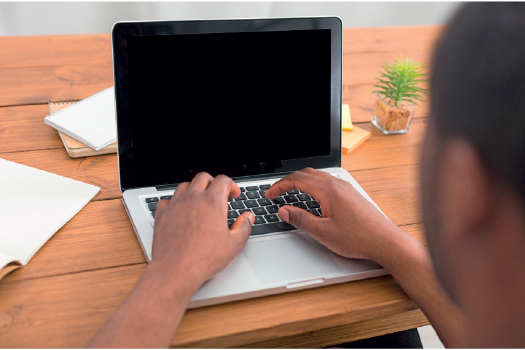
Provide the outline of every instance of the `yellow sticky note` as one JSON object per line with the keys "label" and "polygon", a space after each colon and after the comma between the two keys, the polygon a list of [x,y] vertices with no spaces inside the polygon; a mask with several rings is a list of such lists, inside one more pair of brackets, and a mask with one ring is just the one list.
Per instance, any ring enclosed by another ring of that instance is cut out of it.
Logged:
{"label": "yellow sticky note", "polygon": [[369,131],[363,129],[356,125],[351,132],[347,131],[342,131],[342,154],[348,154],[363,143],[370,138],[371,134]]}
{"label": "yellow sticky note", "polygon": [[353,130],[353,125],[351,119],[349,105],[345,104],[343,104],[342,107],[342,130],[351,131]]}

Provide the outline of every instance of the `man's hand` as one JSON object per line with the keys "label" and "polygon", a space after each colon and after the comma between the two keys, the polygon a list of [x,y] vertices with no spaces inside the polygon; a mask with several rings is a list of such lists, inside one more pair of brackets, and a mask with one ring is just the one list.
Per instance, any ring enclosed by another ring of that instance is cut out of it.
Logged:
{"label": "man's hand", "polygon": [[252,213],[245,213],[237,219],[230,230],[227,223],[227,197],[239,197],[240,189],[228,176],[220,175],[215,178],[206,173],[198,173],[191,183],[183,183],[178,186],[170,202],[164,199],[157,204],[152,259],[128,297],[90,343],[89,347],[107,348],[112,347],[127,348],[134,347],[141,348],[168,347],[186,309],[188,303],[195,292],[205,281],[224,268],[239,254],[250,234],[255,217]]}
{"label": "man's hand", "polygon": [[444,345],[455,346],[460,343],[463,332],[463,318],[459,309],[453,304],[437,280],[432,262],[426,248],[416,239],[402,231],[383,215],[350,184],[321,171],[307,168],[291,174],[276,182],[266,193],[266,197],[273,198],[285,192],[296,188],[311,195],[321,204],[323,217],[319,218],[300,208],[287,205],[279,209],[278,215],[285,221],[299,228],[333,251],[345,257],[370,259],[385,267],[400,284],[405,291],[418,305],[424,312],[436,330]]}
{"label": "man's hand", "polygon": [[184,182],[178,185],[171,200],[161,200],[157,206],[154,230],[154,239],[151,265],[162,265],[164,269],[169,269],[172,265],[187,271],[199,286],[228,265],[241,251],[251,232],[251,227],[255,219],[252,213],[244,213],[236,219],[230,230],[227,223],[228,197],[235,198],[241,195],[239,187],[228,176],[220,175],[214,178],[207,173],[202,172],[197,174],[191,183]]}
{"label": "man's hand", "polygon": [[317,217],[303,209],[288,205],[280,208],[278,214],[280,218],[307,233],[334,252],[346,257],[376,260],[381,260],[381,256],[378,256],[378,246],[384,236],[401,231],[381,213],[348,182],[338,179],[327,173],[310,168],[306,168],[288,175],[275,183],[266,193],[266,198],[274,198],[283,193],[296,188],[311,195],[321,204],[323,218]]}

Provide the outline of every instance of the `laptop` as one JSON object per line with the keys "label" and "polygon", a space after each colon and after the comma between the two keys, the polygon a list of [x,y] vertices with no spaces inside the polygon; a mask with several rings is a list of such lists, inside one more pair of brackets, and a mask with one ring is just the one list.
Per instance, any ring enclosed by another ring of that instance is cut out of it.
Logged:
{"label": "laptop", "polygon": [[118,143],[119,178],[125,208],[147,260],[151,261],[155,210],[157,201],[172,196],[179,182],[190,181],[201,170],[213,175],[225,174],[231,177],[243,191],[241,197],[229,200],[228,217],[223,220],[230,225],[240,213],[248,209],[257,216],[252,233],[240,255],[226,268],[204,284],[191,299],[190,308],[310,288],[383,275],[389,273],[374,262],[344,258],[330,251],[303,232],[280,220],[276,212],[281,205],[295,205],[322,217],[322,206],[308,194],[295,189],[273,200],[266,199],[263,192],[275,182],[294,171],[309,167],[324,171],[351,183],[364,197],[373,202],[348,172],[341,167],[342,22],[336,17],[302,18],[131,22],[117,22],[112,29],[112,38]]}

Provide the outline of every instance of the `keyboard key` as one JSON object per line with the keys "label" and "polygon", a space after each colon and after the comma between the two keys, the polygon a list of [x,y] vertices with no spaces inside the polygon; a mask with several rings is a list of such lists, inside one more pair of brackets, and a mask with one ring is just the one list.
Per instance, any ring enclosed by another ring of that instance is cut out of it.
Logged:
{"label": "keyboard key", "polygon": [[247,186],[246,189],[248,191],[254,191],[259,190],[259,187],[257,186]]}
{"label": "keyboard key", "polygon": [[238,209],[239,215],[240,215],[244,213],[245,212],[251,212],[251,210],[249,209],[240,209],[239,211]]}
{"label": "keyboard key", "polygon": [[277,198],[270,200],[275,204],[284,204],[285,202],[285,200],[281,197],[275,197]]}
{"label": "keyboard key", "polygon": [[268,206],[264,208],[266,209],[268,213],[272,214],[273,213],[277,213],[279,208],[278,205],[271,205],[273,206]]}
{"label": "keyboard key", "polygon": [[228,210],[232,210],[232,206],[231,208],[230,204],[228,204]]}
{"label": "keyboard key", "polygon": [[236,201],[246,200],[247,198],[245,194],[243,193],[241,193],[241,195],[239,197],[235,198],[235,202]]}
{"label": "keyboard key", "polygon": [[302,208],[303,209],[307,209],[307,207],[305,203],[303,202],[297,202],[299,203],[294,203],[291,205]]}
{"label": "keyboard key", "polygon": [[288,191],[287,194],[290,195],[295,194],[299,194],[299,190],[295,189],[294,190]]}
{"label": "keyboard key", "polygon": [[311,200],[311,198],[308,194],[304,193],[302,193],[297,195],[298,199],[302,201],[307,201]]}
{"label": "keyboard key", "polygon": [[259,205],[264,206],[270,205],[272,204],[271,200],[270,200],[266,198],[262,198],[257,200],[259,204]]}
{"label": "keyboard key", "polygon": [[255,207],[257,208],[253,208],[252,210],[255,215],[263,215],[267,214],[267,211],[262,207]]}
{"label": "keyboard key", "polygon": [[160,200],[170,200],[172,199],[172,195],[168,195],[166,196],[162,196],[161,195]]}
{"label": "keyboard key", "polygon": [[233,224],[234,223],[234,219],[229,219],[228,222],[228,227],[230,227],[230,229]]}
{"label": "keyboard key", "polygon": [[253,200],[248,200],[244,201],[245,206],[248,208],[258,207],[259,205],[256,200],[251,199]]}
{"label": "keyboard key", "polygon": [[154,219],[155,217],[155,215],[156,211],[154,210],[150,212],[152,213],[151,214]]}
{"label": "keyboard key", "polygon": [[158,202],[160,200],[156,197],[152,197],[150,198],[146,198],[146,203]]}
{"label": "keyboard key", "polygon": [[230,210],[232,211],[228,211],[228,219],[233,219],[238,217],[240,215],[234,210]]}
{"label": "keyboard key", "polygon": [[269,184],[263,184],[265,185],[261,185],[259,186],[261,190],[267,190],[272,186]]}
{"label": "keyboard key", "polygon": [[316,209],[307,209],[307,211],[315,215],[316,216],[320,216],[320,215]]}
{"label": "keyboard key", "polygon": [[284,195],[283,197],[287,203],[291,203],[298,202],[298,200],[296,196],[294,195]]}
{"label": "keyboard key", "polygon": [[246,196],[250,199],[255,199],[260,198],[259,194],[255,191],[248,191],[250,192],[246,192]]}
{"label": "keyboard key", "polygon": [[245,205],[241,202],[235,201],[237,202],[231,202],[230,204],[232,209],[244,209],[245,207]]}
{"label": "keyboard key", "polygon": [[271,222],[275,222],[279,221],[279,219],[278,215],[274,214],[268,214],[270,215],[266,215],[263,217],[267,220],[266,221],[270,223]]}
{"label": "keyboard key", "polygon": [[245,192],[245,188],[244,187],[240,187],[241,192]]}
{"label": "keyboard key", "polygon": [[259,195],[263,198],[265,197],[266,190],[262,190],[258,191]]}
{"label": "keyboard key", "polygon": [[262,224],[266,223],[266,222],[263,216],[256,216],[255,218],[254,225]]}
{"label": "keyboard key", "polygon": [[309,208],[320,208],[320,204],[315,200],[310,200],[312,201],[306,201],[306,205],[307,204]]}
{"label": "keyboard key", "polygon": [[149,204],[148,202],[148,207],[150,211],[152,211],[156,210],[157,202],[150,202]]}

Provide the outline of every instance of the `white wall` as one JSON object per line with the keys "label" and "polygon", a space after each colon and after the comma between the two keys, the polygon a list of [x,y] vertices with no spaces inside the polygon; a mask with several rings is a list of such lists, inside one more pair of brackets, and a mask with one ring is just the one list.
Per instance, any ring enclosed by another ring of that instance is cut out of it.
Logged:
{"label": "white wall", "polygon": [[0,2],[0,36],[97,33],[109,33],[114,22],[128,20],[172,20],[267,17],[287,17],[333,15],[342,17],[344,27],[366,27],[439,24],[444,23],[459,4],[450,2],[284,2],[200,2],[191,2]]}

